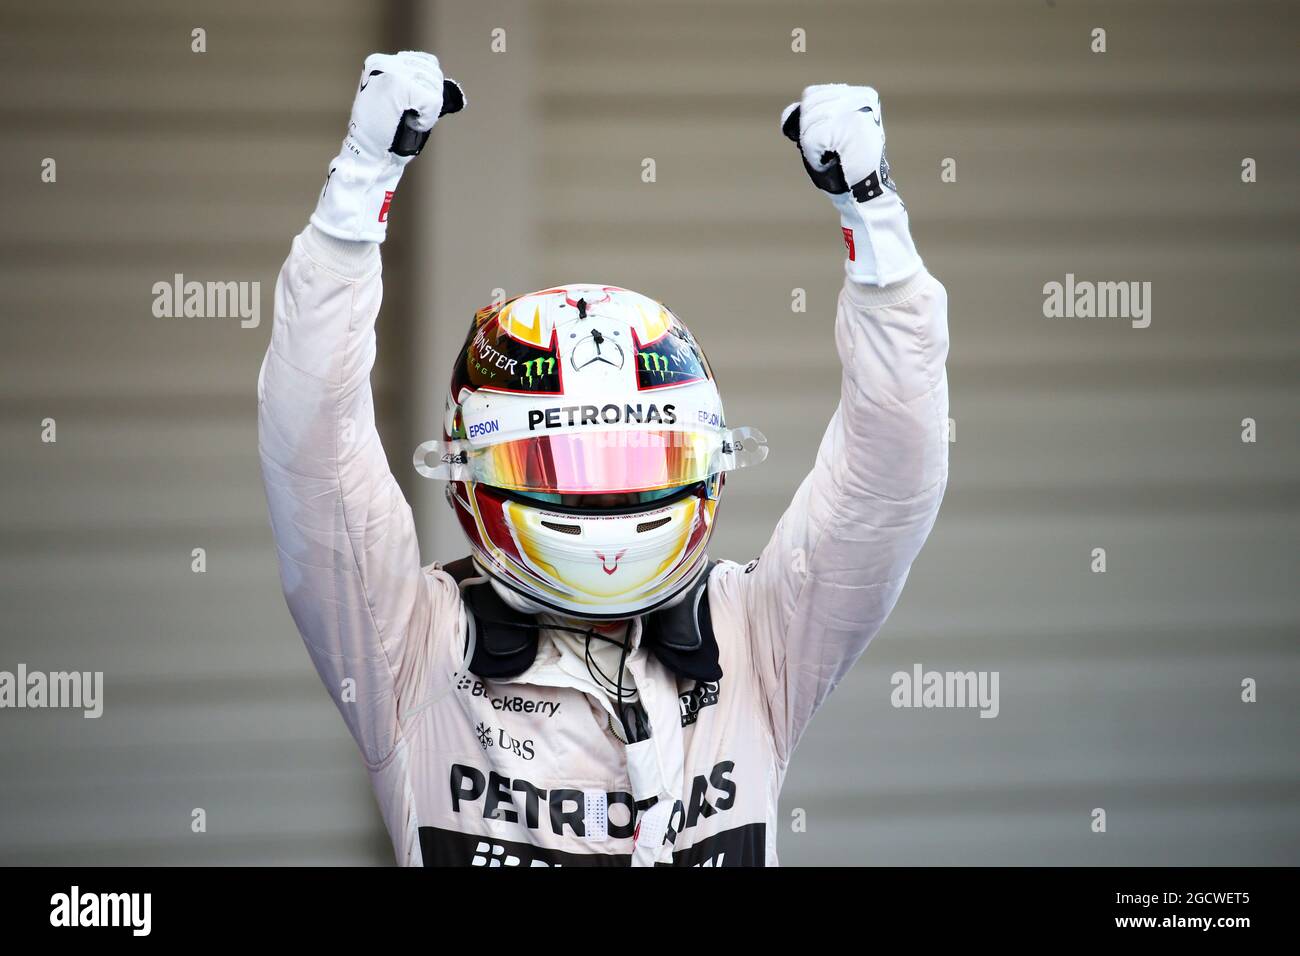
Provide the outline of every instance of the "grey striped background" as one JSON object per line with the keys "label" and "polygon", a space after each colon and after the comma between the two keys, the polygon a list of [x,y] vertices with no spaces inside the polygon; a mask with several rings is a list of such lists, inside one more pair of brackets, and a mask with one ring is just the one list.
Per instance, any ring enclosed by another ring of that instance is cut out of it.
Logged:
{"label": "grey striped background", "polygon": [[[471,109],[438,130],[395,206],[377,384],[391,458],[421,513],[428,559],[461,554],[435,487],[413,485],[407,453],[437,419],[451,345],[497,285],[512,293],[567,280],[610,281],[664,299],[693,325],[720,377],[732,421],[762,426],[775,449],[768,463],[729,482],[715,554],[742,559],[755,554],[804,470],[837,394],[830,328],[841,258],[836,219],[776,130],[780,109],[810,81],[874,82],[884,98],[892,164],[926,261],[951,298],[952,482],[940,521],[887,628],[830,702],[796,755],[781,807],[807,811],[807,832],[781,836],[786,863],[1300,863],[1298,496],[1296,280],[1297,14],[1287,3],[954,3],[572,2],[440,4],[73,2],[0,10],[4,122],[0,353],[0,668],[106,670],[107,712],[99,722],[60,712],[0,712],[0,862],[389,862],[390,852],[350,740],[310,668],[280,598],[256,464],[253,385],[269,327],[272,284],[289,239],[304,221],[341,133],[359,60],[372,48],[430,47],[468,88]],[[1001,715],[891,709],[888,676],[919,661],[928,668],[1001,671]],[[1153,324],[1042,318],[1042,284],[1072,272],[1081,279],[1151,281]],[[179,272],[193,279],[261,280],[262,328],[227,319],[155,320],[150,286]],[[189,53],[191,27],[207,28],[209,53]],[[1259,680],[1259,703],[1239,703],[1241,678]],[[1091,808],[1108,809],[1109,833],[1089,833]],[[1088,572],[1091,548],[1107,548],[1108,573]],[[191,808],[208,810],[209,833],[190,834]],[[43,417],[58,420],[58,444],[38,442]],[[58,184],[39,183],[44,156],[58,159]],[[1242,157],[1259,161],[1259,183],[1240,183]],[[1108,53],[1088,52],[1094,26],[1108,29]],[[191,548],[208,549],[208,573],[190,573]],[[489,52],[491,28],[507,29],[507,54]],[[1238,440],[1245,416],[1259,421],[1258,444]],[[794,287],[807,289],[808,313],[789,312]],[[794,27],[808,31],[808,53],[789,52]],[[957,160],[957,183],[938,181],[943,158]],[[643,158],[656,159],[658,182],[639,181]]]}

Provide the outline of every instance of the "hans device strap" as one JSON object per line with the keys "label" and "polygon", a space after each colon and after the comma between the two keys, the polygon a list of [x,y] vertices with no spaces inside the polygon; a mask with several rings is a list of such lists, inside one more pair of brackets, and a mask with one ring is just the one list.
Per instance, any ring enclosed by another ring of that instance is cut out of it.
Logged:
{"label": "hans device strap", "polygon": [[[678,676],[703,681],[718,681],[722,676],[718,646],[713,632],[707,591],[710,574],[716,562],[710,562],[705,571],[680,601],[642,616],[642,641],[660,661]],[[468,668],[475,676],[486,679],[502,679],[518,676],[530,667],[536,657],[540,627],[536,617],[513,609],[498,595],[490,582],[462,586],[461,592],[467,611],[472,615],[476,638],[473,655]],[[469,556],[444,565],[443,570],[459,583],[482,575]]]}

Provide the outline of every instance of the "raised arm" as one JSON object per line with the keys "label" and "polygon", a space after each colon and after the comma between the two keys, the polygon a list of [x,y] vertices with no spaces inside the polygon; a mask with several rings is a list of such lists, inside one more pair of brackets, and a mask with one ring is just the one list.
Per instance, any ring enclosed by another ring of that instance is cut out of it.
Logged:
{"label": "raised arm", "polygon": [[912,563],[935,521],[947,479],[946,292],[925,270],[911,240],[906,212],[888,175],[878,95],[870,87],[811,86],[783,116],[783,131],[798,142],[812,182],[830,194],[840,214],[847,254],[845,283],[838,300],[834,339],[843,368],[840,403],[825,432],[812,471],[803,482],[760,557],[741,577],[757,669],[769,699],[774,733],[781,756],[787,759],[813,714],[875,636],[898,599]]}
{"label": "raised arm", "polygon": [[315,665],[369,764],[378,764],[394,750],[397,730],[397,700],[414,673],[411,635],[428,633],[429,583],[421,571],[413,517],[388,466],[375,425],[369,377],[375,360],[375,322],[382,295],[379,243],[384,239],[391,200],[404,166],[418,153],[439,115],[464,106],[459,88],[444,79],[436,59],[428,54],[373,55],[366,60],[345,141],[330,170],[311,224],[295,240],[277,281],[272,338],[259,376],[259,450],[285,597]]}

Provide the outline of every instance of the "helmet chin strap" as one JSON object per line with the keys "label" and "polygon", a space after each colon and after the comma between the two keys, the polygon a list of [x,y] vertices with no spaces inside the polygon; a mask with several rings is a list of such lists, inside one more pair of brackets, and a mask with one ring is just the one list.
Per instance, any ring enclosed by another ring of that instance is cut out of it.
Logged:
{"label": "helmet chin strap", "polygon": [[[509,607],[522,613],[540,615],[558,619],[555,625],[539,624],[539,630],[551,629],[579,636],[583,639],[582,655],[592,677],[609,695],[624,726],[624,739],[626,743],[649,737],[648,723],[638,703],[635,689],[625,686],[626,665],[630,649],[631,619],[591,621],[558,614],[553,610],[542,606],[493,579],[489,579],[494,590]],[[612,675],[596,661],[599,651],[593,648],[593,641],[598,648],[601,644],[618,646],[619,651]]]}
{"label": "helmet chin strap", "polygon": [[[633,614],[625,618],[611,620],[607,619],[586,619],[559,611],[541,604],[514,590],[490,576],[485,576],[497,594],[509,607],[521,613],[533,615],[544,614],[574,622],[586,629],[594,629],[601,632],[609,632],[641,615]],[[682,602],[690,592],[690,587],[683,587],[672,598],[660,605],[656,609],[666,609]]]}
{"label": "helmet chin strap", "polygon": [[534,614],[552,613],[550,609],[528,598],[498,581],[489,575],[488,580],[496,594],[512,609],[525,614]]}
{"label": "helmet chin strap", "polygon": [[603,619],[586,619],[545,606],[514,590],[494,578],[488,577],[493,589],[504,602],[513,609],[522,613],[533,615],[545,615],[556,618],[581,630],[593,629],[603,633],[611,633],[624,625],[632,618],[640,615],[631,615],[627,618],[613,620]]}

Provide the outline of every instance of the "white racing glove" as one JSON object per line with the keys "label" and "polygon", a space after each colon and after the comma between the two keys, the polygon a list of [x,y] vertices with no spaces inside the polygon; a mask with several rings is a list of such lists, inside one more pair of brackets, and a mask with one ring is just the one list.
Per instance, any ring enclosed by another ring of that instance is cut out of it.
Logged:
{"label": "white racing glove", "polygon": [[330,162],[327,180],[310,223],[336,239],[382,242],[385,238],[391,201],[404,168],[422,149],[439,116],[460,111],[465,105],[464,93],[455,81],[445,78],[436,57],[424,52],[406,51],[395,54],[371,54],[365,61],[346,136],[338,156]]}
{"label": "white racing glove", "polygon": [[830,84],[805,87],[801,101],[788,106],[782,114],[782,132],[799,147],[808,175],[817,187],[831,194],[840,216],[847,257],[845,266],[848,276],[857,282],[881,286],[907,279],[923,267],[911,237],[907,214],[889,174],[879,96],[872,87]]}

